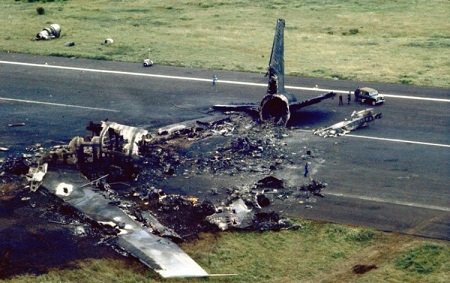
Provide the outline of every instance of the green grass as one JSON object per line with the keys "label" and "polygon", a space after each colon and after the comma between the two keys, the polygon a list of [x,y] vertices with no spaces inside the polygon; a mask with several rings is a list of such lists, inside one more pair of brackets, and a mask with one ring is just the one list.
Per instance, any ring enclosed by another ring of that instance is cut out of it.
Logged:
{"label": "green grass", "polygon": [[427,244],[422,246],[418,247],[407,252],[397,259],[395,263],[396,268],[406,270],[410,272],[415,272],[421,274],[429,274],[436,270],[438,270],[445,264],[450,264],[446,259],[449,255],[449,251],[438,245]]}
{"label": "green grass", "polygon": [[[119,260],[88,260],[76,262],[76,268],[56,269],[39,276],[31,276],[23,275],[3,282],[19,283],[26,282],[230,282],[384,282],[445,282],[450,271],[450,245],[446,242],[419,239],[413,237],[379,232],[371,229],[359,228],[333,224],[318,223],[310,221],[301,221],[302,228],[295,231],[267,232],[225,232],[217,234],[202,234],[198,240],[183,244],[182,248],[196,261],[211,274],[237,274],[234,275],[204,279],[181,279],[163,280],[156,274],[136,261],[127,259]],[[374,265],[377,267],[363,274],[355,274],[351,269],[358,264]]]}
{"label": "green grass", "polygon": [[[446,0],[400,0],[394,1],[374,0],[345,0],[273,1],[227,0],[216,1],[132,0],[90,0],[42,1],[30,3],[26,1],[5,0],[0,2],[0,23],[4,28],[0,30],[0,50],[25,53],[139,62],[150,55],[153,61],[162,64],[204,68],[264,72],[267,65],[276,18],[286,18],[286,72],[290,74],[316,77],[390,82],[419,85],[450,87],[450,3]],[[62,38],[48,42],[32,41],[32,37],[49,23],[59,23],[62,27]],[[107,37],[112,37],[115,41],[114,45],[106,46],[99,44]],[[39,15],[36,11],[37,6],[45,8],[45,15]],[[64,47],[65,41],[75,41],[75,47]]]}
{"label": "green grass", "polygon": [[359,279],[358,282],[429,282],[443,283],[448,282],[450,271],[450,249],[448,243],[424,241],[417,240],[409,248],[398,251],[394,256],[379,266],[379,268]]}

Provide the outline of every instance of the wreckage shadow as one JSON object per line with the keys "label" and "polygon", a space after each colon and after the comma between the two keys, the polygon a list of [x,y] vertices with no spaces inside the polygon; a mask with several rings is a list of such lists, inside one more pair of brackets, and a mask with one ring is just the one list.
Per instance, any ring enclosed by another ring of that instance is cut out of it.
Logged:
{"label": "wreckage shadow", "polygon": [[324,125],[329,124],[333,117],[333,113],[329,112],[324,112],[317,110],[313,111],[312,109],[308,111],[302,111],[291,113],[291,117],[287,125],[288,127],[292,127],[296,128],[308,126],[309,127],[319,127]]}

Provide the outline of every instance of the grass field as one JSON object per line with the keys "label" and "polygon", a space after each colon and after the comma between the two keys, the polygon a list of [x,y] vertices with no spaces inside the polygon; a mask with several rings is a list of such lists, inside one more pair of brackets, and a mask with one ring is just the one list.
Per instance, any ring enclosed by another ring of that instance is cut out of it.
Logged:
{"label": "grass field", "polygon": [[[450,87],[450,2],[446,0],[398,0],[394,1],[374,0],[314,0],[302,1],[290,0],[262,1],[240,0],[203,1],[145,0],[2,0],[0,6],[0,50],[13,52],[140,62],[150,56],[156,63],[182,66],[260,72],[265,71],[272,42],[274,27],[277,18],[286,18],[286,72],[292,75],[329,78],[402,83],[407,84]],[[45,42],[31,40],[43,27],[52,23],[59,23],[62,27],[62,39]],[[107,37],[113,38],[115,43],[107,46],[100,43]],[[44,15],[38,15],[36,7],[44,7]],[[77,43],[72,47],[63,46],[68,40]]]}
{"label": "grass field", "polygon": [[21,276],[4,282],[20,283],[25,282],[190,282],[366,282],[447,282],[450,271],[450,245],[446,242],[427,240],[401,235],[383,233],[368,229],[302,221],[303,228],[295,231],[289,231],[258,233],[238,233],[202,234],[200,239],[182,246],[199,264],[212,274],[238,274],[233,276],[215,277],[207,279],[188,279],[162,280],[153,272],[134,260],[89,260],[78,262],[73,269],[56,269],[40,276]]}

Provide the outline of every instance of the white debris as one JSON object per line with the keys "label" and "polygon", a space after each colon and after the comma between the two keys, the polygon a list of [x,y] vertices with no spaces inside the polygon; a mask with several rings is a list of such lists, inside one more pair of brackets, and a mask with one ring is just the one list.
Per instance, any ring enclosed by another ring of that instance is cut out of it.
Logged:
{"label": "white debris", "polygon": [[184,130],[188,128],[186,125],[182,124],[174,124],[176,125],[172,125],[164,127],[158,129],[158,135],[171,135],[176,132]]}
{"label": "white debris", "polygon": [[51,40],[49,39],[59,38],[61,33],[61,29],[60,25],[56,24],[52,24],[48,27],[45,27],[42,31],[37,34],[35,38],[37,40]]}
{"label": "white debris", "polygon": [[106,38],[103,43],[105,45],[109,45],[114,43],[114,40],[111,38]]}
{"label": "white debris", "polygon": [[382,113],[374,113],[373,108],[369,108],[359,111],[354,111],[351,115],[351,120],[347,120],[339,122],[335,124],[325,128],[320,128],[312,131],[314,134],[319,136],[326,137],[335,137],[347,134],[356,129],[368,126],[368,123],[373,121],[376,119],[382,119]]}
{"label": "white debris", "polygon": [[47,172],[48,165],[49,164],[45,163],[36,167],[30,167],[29,170],[28,174],[26,176],[28,182],[30,182],[30,187],[31,191],[35,192],[40,186],[42,183],[44,177]]}
{"label": "white debris", "polygon": [[218,226],[222,230],[226,230],[230,227],[247,227],[251,225],[253,216],[254,214],[251,209],[249,209],[243,200],[239,198],[233,202],[227,207],[219,207],[216,213],[211,215],[206,218],[209,222]]}
{"label": "white debris", "polygon": [[153,61],[149,59],[145,59],[143,63],[143,66],[146,67],[151,67],[154,63]]}

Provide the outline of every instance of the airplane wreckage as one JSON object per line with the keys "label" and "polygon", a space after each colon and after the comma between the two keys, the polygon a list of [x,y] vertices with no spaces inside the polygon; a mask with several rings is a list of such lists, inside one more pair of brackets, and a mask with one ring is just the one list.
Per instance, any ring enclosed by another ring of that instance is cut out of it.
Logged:
{"label": "airplane wreckage", "polygon": [[214,105],[212,109],[223,111],[240,111],[254,113],[258,113],[261,121],[267,121],[272,122],[278,125],[287,125],[292,113],[297,111],[302,108],[318,103],[325,99],[334,98],[336,94],[331,92],[303,101],[298,101],[294,95],[286,92],[284,82],[284,33],[285,21],[282,19],[278,19],[276,26],[275,34],[267,73],[268,79],[268,86],[266,94],[259,105],[253,104],[241,104],[219,105]]}
{"label": "airplane wreckage", "polygon": [[376,119],[382,119],[382,113],[377,113],[371,108],[368,109],[366,109],[359,111],[354,111],[351,115],[350,120],[342,121],[328,127],[313,130],[313,134],[324,137],[335,137],[347,134],[354,130],[368,126],[368,123],[373,121]]}
{"label": "airplane wreckage", "polygon": [[[283,35],[284,21],[280,19],[277,23],[269,66],[267,93],[259,105],[214,105],[215,110],[259,112],[260,121],[272,123],[258,123],[249,117],[236,113],[217,115],[167,126],[154,131],[107,121],[99,123],[90,122],[86,128],[90,133],[89,137],[73,137],[68,144],[30,150],[35,153],[5,159],[0,165],[0,185],[10,174],[25,176],[31,192],[38,193],[49,192],[65,202],[81,215],[81,220],[97,226],[109,240],[104,242],[120,252],[133,256],[165,278],[180,277],[206,277],[212,276],[179,248],[175,243],[195,237],[199,232],[213,232],[230,229],[237,229],[261,231],[300,228],[271,209],[272,204],[289,200],[309,208],[315,197],[323,197],[322,191],[328,184],[307,177],[306,169],[303,183],[294,186],[274,176],[274,172],[286,166],[303,169],[304,163],[313,162],[315,155],[309,150],[294,158],[287,152],[283,138],[288,135],[285,127],[290,117],[290,112],[335,96],[332,92],[301,102],[296,102],[294,97],[284,91]],[[170,179],[181,178],[183,186],[190,180],[198,186],[202,185],[201,178],[217,181],[224,176],[232,176],[235,182],[226,182],[210,188],[200,197],[187,196],[165,187]],[[350,131],[382,116],[370,110],[352,114],[352,121],[321,130],[322,135],[330,135],[340,128]]]}
{"label": "airplane wreckage", "polygon": [[[204,277],[211,276],[176,245],[177,242],[193,238],[200,232],[216,232],[229,229],[262,231],[300,228],[271,209],[272,203],[285,201],[289,199],[296,203],[309,205],[315,197],[323,197],[321,191],[326,187],[325,183],[307,177],[304,184],[295,186],[289,185],[271,174],[286,164],[297,164],[300,169],[304,162],[314,157],[307,151],[301,159],[291,160],[283,145],[284,127],[269,126],[261,132],[261,126],[250,118],[240,115],[220,115],[160,128],[155,132],[107,121],[89,124],[87,128],[92,134],[85,137],[74,137],[68,144],[37,150],[35,155],[28,154],[20,157],[6,159],[0,166],[0,181],[11,173],[24,175],[33,194],[45,194],[49,192],[62,200],[82,215],[81,220],[73,220],[74,224],[83,221],[101,227],[109,240],[104,242],[120,252],[133,256],[165,278],[180,277]],[[236,184],[209,189],[199,197],[170,192],[164,186],[168,180],[181,176],[183,184],[191,179],[196,183],[199,176],[212,180],[226,176],[249,176],[243,184],[239,177]],[[251,182],[252,177],[259,178]]]}

